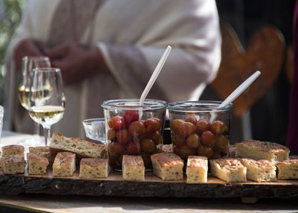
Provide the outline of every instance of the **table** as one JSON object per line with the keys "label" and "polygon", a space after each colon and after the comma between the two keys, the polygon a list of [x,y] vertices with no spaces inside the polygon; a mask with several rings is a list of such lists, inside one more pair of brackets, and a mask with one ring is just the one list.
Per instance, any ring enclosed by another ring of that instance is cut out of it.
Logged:
{"label": "table", "polygon": [[[156,212],[160,213],[167,212],[177,212],[181,213],[196,212],[210,212],[214,213],[221,212],[261,212],[265,211],[270,213],[283,212],[291,212],[298,211],[297,199],[263,199],[253,204],[246,204],[242,203],[241,199],[209,199],[187,198],[135,198],[113,197],[72,196],[59,196],[35,194],[27,194],[14,196],[0,194],[0,212],[73,212],[84,213],[103,212],[107,213],[112,212],[142,212],[149,213]],[[3,131],[1,142],[1,146],[12,144],[18,141],[30,138],[31,135]]]}

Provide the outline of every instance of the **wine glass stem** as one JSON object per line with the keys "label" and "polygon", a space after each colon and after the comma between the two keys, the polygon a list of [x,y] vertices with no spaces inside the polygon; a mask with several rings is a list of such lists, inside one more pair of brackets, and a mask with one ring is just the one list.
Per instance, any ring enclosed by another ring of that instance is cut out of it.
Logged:
{"label": "wine glass stem", "polygon": [[40,134],[40,124],[36,122],[34,122],[34,135],[35,133],[38,137]]}
{"label": "wine glass stem", "polygon": [[43,126],[44,131],[45,145],[46,146],[48,146],[50,143],[50,128],[52,127],[48,126]]}

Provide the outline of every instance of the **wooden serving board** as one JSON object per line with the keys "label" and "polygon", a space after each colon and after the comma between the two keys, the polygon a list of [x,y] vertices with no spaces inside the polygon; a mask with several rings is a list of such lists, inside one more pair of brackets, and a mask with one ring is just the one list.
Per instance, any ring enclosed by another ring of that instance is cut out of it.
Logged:
{"label": "wooden serving board", "polygon": [[227,183],[210,176],[208,178],[208,183],[200,184],[187,184],[185,180],[181,181],[163,181],[157,177],[151,172],[146,172],[145,182],[123,181],[121,172],[112,171],[108,178],[94,179],[80,179],[78,175],[78,171],[70,178],[59,178],[53,177],[50,169],[46,175],[28,175],[27,173],[18,175],[4,175],[0,169],[0,193],[4,194],[17,195],[23,193],[62,195],[77,195],[100,196],[142,197],[182,197],[205,198],[242,198],[243,201],[254,202],[258,199],[263,198],[294,198],[298,197],[298,180],[259,183],[254,182],[236,183]]}

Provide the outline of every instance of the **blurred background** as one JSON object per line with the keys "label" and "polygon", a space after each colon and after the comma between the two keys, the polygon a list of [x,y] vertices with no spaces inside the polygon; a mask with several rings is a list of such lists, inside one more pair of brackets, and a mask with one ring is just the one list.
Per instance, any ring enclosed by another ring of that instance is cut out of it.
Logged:
{"label": "blurred background", "polygon": [[[242,119],[236,118],[235,125],[241,129],[245,134],[230,133],[234,143],[246,137],[251,137],[254,139],[269,141],[285,144],[287,131],[290,84],[290,79],[287,74],[286,62],[290,56],[284,50],[283,63],[278,78],[262,98],[257,101],[243,117]],[[230,24],[235,31],[242,45],[245,49],[251,36],[264,25],[271,25],[280,30],[284,38],[286,50],[291,53],[292,30],[292,25],[293,11],[295,0],[260,0],[256,1],[244,0],[216,0],[221,21]],[[4,74],[5,76],[4,64],[6,49],[13,34],[20,21],[22,9],[27,2],[24,0],[0,0],[0,104],[3,105],[4,97]],[[201,99],[214,99],[221,100],[211,86],[208,86],[205,91]],[[249,120],[249,122],[243,122],[243,120]]]}

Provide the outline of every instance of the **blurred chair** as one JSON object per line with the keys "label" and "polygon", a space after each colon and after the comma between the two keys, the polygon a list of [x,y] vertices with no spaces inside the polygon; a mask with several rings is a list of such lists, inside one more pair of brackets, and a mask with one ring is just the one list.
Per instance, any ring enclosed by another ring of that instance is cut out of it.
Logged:
{"label": "blurred chair", "polygon": [[236,121],[232,127],[233,131],[231,133],[231,144],[246,139],[250,139],[251,135],[249,127],[250,127],[250,120],[247,114],[252,106],[272,87],[280,72],[283,64],[284,58],[285,44],[283,36],[279,30],[273,26],[263,26],[252,36],[245,51],[233,29],[229,24],[221,22],[222,44],[222,61],[216,79],[211,83],[211,87],[219,98],[223,100],[246,79],[257,70],[260,70],[262,74],[260,76],[245,92],[234,101],[235,107],[233,111],[236,120],[242,120],[240,128],[239,122]]}

